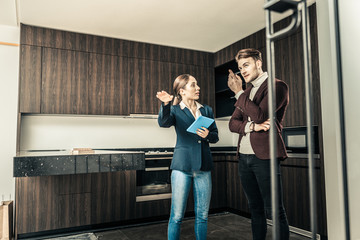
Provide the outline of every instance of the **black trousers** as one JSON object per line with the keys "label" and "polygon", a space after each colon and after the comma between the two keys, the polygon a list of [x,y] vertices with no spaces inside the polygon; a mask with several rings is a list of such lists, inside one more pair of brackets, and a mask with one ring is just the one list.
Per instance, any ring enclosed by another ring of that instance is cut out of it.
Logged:
{"label": "black trousers", "polygon": [[[272,219],[271,190],[271,177],[270,160],[262,160],[258,158],[253,154],[239,154],[239,174],[244,191],[247,198],[251,214],[251,220],[253,240],[266,240],[267,224],[266,219]],[[279,169],[277,175],[279,184],[278,188],[279,208],[280,236],[280,240],[289,240],[289,227],[286,214],[283,203],[282,192],[281,174]]]}

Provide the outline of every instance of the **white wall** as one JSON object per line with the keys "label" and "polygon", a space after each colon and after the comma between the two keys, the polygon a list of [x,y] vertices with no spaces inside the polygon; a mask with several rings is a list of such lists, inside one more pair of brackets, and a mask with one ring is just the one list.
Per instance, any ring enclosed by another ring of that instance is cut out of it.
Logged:
{"label": "white wall", "polygon": [[[88,116],[62,115],[29,115],[22,118],[21,127],[20,150],[37,150],[70,149],[76,147],[105,148],[148,148],[175,147],[176,137],[174,128],[160,128],[154,115],[152,119],[147,119],[135,117]],[[235,146],[237,137],[236,135],[229,132],[228,125],[228,121],[224,121],[216,120],[219,131],[220,142],[211,146]]]}
{"label": "white wall", "polygon": [[[319,48],[321,94],[324,150],[327,210],[328,240],[334,240],[345,239],[344,210],[342,172],[341,164],[342,160],[341,153],[341,148],[342,144],[340,136],[339,102],[338,95],[337,72],[336,55],[334,15],[334,0],[317,0],[317,13]],[[345,107],[345,123],[347,166],[348,173],[349,193],[350,231],[351,239],[360,240],[360,209],[359,205],[360,199],[360,190],[358,186],[360,179],[360,171],[359,152],[360,142],[358,138],[360,133],[358,125],[358,119],[360,119],[360,109],[358,105],[358,98],[360,87],[360,76],[358,68],[359,57],[360,51],[358,46],[360,37],[359,32],[359,27],[355,24],[360,20],[360,16],[357,12],[360,6],[360,2],[356,0],[349,0],[343,1],[339,0],[339,4],[341,49],[342,54],[341,59],[343,74],[343,87]]]}
{"label": "white wall", "polygon": [[360,21],[359,8],[360,10],[360,0],[339,0],[339,7],[341,52],[341,56],[343,75],[344,103],[345,120],[346,150],[348,168],[348,178],[350,226],[351,239],[360,240],[360,190],[359,186],[360,180],[360,142],[359,138],[360,134],[359,122],[360,118],[359,95],[360,91],[360,72],[358,67],[359,63],[360,49],[360,28],[357,23]]}
{"label": "white wall", "polygon": [[[13,158],[16,154],[16,137],[17,119],[18,97],[18,76],[19,54],[19,47],[0,45],[0,111],[1,115],[0,120],[0,164],[1,162],[0,171],[0,200],[2,200],[2,195],[4,195],[4,199],[8,199],[11,193],[11,198],[14,199],[14,178],[12,177],[13,173]],[[19,43],[19,37],[20,33],[19,28],[0,25],[0,42]]]}

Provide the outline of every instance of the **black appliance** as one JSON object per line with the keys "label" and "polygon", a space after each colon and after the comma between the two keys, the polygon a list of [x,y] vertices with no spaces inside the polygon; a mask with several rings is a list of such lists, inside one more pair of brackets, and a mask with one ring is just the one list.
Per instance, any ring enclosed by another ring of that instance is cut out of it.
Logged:
{"label": "black appliance", "polygon": [[[296,127],[284,127],[282,131],[282,136],[288,153],[306,153],[308,152],[307,131],[307,127],[305,126],[300,126]],[[314,125],[312,129],[314,136],[314,154],[319,154],[319,143],[318,126]]]}
{"label": "black appliance", "polygon": [[146,152],[145,155],[145,170],[138,170],[137,173],[136,201],[139,202],[157,200],[163,199],[167,199],[171,198],[171,180],[170,182],[171,173],[170,166],[172,158],[172,152]]}

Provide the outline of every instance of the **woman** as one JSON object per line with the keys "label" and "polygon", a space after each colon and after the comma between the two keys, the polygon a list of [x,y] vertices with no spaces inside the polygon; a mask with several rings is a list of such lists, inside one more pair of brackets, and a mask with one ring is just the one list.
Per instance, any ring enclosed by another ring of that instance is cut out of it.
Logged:
{"label": "woman", "polygon": [[175,126],[175,130],[177,135],[177,140],[171,165],[172,172],[171,175],[172,197],[171,210],[168,228],[168,240],[180,239],[180,229],[186,206],[189,191],[192,184],[194,193],[195,229],[196,240],[201,240],[206,239],[207,233],[207,225],[208,213],[211,196],[211,179],[212,159],[209,144],[218,142],[218,131],[215,122],[210,125],[209,129],[203,127],[197,130],[197,134],[191,133],[186,131],[189,126],[201,115],[214,119],[212,108],[206,105],[202,105],[196,101],[199,97],[200,89],[195,78],[188,74],[184,74],[177,77],[173,84],[173,89],[175,94],[175,98],[172,107],[170,102],[173,100],[173,96],[164,91],[158,92],[156,96],[162,102],[158,118],[159,127],[168,127]]}

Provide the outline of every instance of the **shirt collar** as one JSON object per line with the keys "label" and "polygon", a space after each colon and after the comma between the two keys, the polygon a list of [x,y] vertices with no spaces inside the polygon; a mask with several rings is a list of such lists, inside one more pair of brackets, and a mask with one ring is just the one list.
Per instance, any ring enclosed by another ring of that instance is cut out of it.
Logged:
{"label": "shirt collar", "polygon": [[[179,105],[181,106],[179,107],[183,110],[186,106],[187,107],[185,103],[182,101],[181,101]],[[204,106],[196,101],[195,102],[197,107],[197,111],[198,110],[202,107]]]}
{"label": "shirt collar", "polygon": [[262,74],[258,76],[259,77],[250,83],[255,87],[259,87],[268,77],[268,73],[267,72],[263,72]]}

